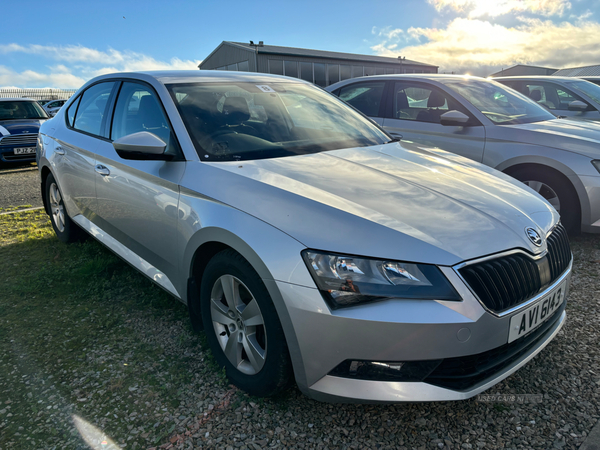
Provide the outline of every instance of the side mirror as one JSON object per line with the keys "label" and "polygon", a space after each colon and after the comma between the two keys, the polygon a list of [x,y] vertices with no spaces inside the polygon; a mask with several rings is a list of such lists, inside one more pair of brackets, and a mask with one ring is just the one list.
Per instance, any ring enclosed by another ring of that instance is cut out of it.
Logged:
{"label": "side mirror", "polygon": [[126,159],[164,159],[164,153],[167,144],[155,135],[149,132],[143,131],[124,136],[112,142],[113,146],[120,156]]}
{"label": "side mirror", "polygon": [[581,101],[577,100],[576,100],[569,103],[568,108],[569,111],[583,111],[587,110],[588,106],[587,104]]}
{"label": "side mirror", "polygon": [[441,125],[446,126],[464,126],[469,120],[469,116],[459,111],[455,110],[452,110],[445,113],[440,116],[440,121]]}

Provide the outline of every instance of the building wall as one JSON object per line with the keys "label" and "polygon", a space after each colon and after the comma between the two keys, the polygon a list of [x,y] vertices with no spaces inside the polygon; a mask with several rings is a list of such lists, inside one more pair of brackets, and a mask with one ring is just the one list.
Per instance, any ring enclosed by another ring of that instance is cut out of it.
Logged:
{"label": "building wall", "polygon": [[[229,45],[222,45],[221,47],[201,63],[202,70],[228,70],[227,67],[234,64],[243,63],[247,61],[248,65],[248,71],[255,71],[254,60],[254,53],[246,50]],[[235,71],[239,69],[231,69]]]}
{"label": "building wall", "polygon": [[520,66],[516,66],[495,73],[490,76],[496,77],[507,76],[524,76],[535,75],[546,76],[554,74],[558,69],[540,67]]}
{"label": "building wall", "polygon": [[[284,75],[304,79],[324,87],[341,80],[367,75],[410,73],[437,73],[437,68],[430,66],[406,63],[390,64],[366,61],[353,61],[337,59],[291,56],[285,55],[260,53],[260,48],[258,54],[229,45],[223,45],[201,63],[200,68],[204,70],[223,70],[246,71]],[[255,70],[255,57],[258,64],[258,70]]]}

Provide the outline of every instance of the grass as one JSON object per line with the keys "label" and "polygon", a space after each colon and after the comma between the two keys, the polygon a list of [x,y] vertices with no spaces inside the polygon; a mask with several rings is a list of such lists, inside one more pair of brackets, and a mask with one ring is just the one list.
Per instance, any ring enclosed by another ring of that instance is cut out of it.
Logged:
{"label": "grass", "polygon": [[[222,377],[210,363],[197,368],[197,358],[203,354],[201,337],[192,334],[186,308],[92,239],[80,244],[64,245],[56,239],[43,209],[0,216],[0,275],[2,282],[0,301],[0,448],[62,448],[70,438],[74,449],[83,444],[72,426],[72,415],[76,414],[103,428],[110,436],[129,436],[132,426],[146,436],[145,447],[166,437],[173,425],[167,423],[152,427],[158,404],[171,410],[187,399],[180,386],[192,386],[198,376],[208,378],[208,384],[222,385]],[[146,323],[153,326],[178,324],[179,334],[164,342],[157,342],[153,329],[144,330]],[[134,412],[137,418],[129,420],[128,415]],[[171,343],[175,350],[166,348]]]}

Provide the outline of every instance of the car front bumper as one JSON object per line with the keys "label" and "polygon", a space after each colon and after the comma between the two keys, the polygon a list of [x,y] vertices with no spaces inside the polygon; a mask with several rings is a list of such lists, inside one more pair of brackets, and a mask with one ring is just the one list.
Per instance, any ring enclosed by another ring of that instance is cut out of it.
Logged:
{"label": "car front bumper", "polygon": [[[333,311],[327,308],[318,290],[277,281],[277,286],[287,307],[294,330],[295,340],[288,339],[298,386],[308,396],[317,400],[331,402],[386,403],[416,401],[443,401],[467,399],[484,391],[512,374],[539,353],[558,334],[566,319],[565,309],[572,264],[568,268],[559,279],[535,297],[541,299],[561,283],[566,282],[567,290],[562,304],[552,316],[528,334],[508,344],[510,318],[535,303],[528,302],[510,314],[499,316],[488,312],[458,278],[454,278],[450,270],[446,274],[464,300],[459,302],[392,300]],[[439,366],[421,381],[388,381],[373,379],[360,379],[335,375],[338,365],[347,361],[406,362],[442,360]],[[475,371],[459,384],[453,381],[457,367]],[[487,370],[472,369],[482,366],[489,366]]]}

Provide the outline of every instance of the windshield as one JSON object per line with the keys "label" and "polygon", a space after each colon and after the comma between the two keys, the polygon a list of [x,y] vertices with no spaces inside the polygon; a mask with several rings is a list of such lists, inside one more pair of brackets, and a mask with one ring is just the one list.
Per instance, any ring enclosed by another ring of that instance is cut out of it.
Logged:
{"label": "windshield", "polygon": [[24,101],[16,100],[14,101],[0,101],[0,120],[35,119],[47,119],[48,116],[41,106],[36,101]]}
{"label": "windshield", "polygon": [[462,96],[478,109],[489,119],[497,125],[510,125],[537,122],[557,118],[541,106],[524,96],[494,81],[479,79],[442,80],[441,82]]}
{"label": "windshield", "polygon": [[580,92],[586,95],[596,102],[600,104],[600,86],[590,82],[582,80],[575,80],[573,81],[565,81],[564,83],[572,89]]}
{"label": "windshield", "polygon": [[240,83],[218,83],[173,84],[167,86],[199,155],[202,160],[211,161],[260,159],[311,153],[351,147],[360,147],[387,143],[391,138],[367,119],[330,94],[310,85],[276,81],[268,84]]}

